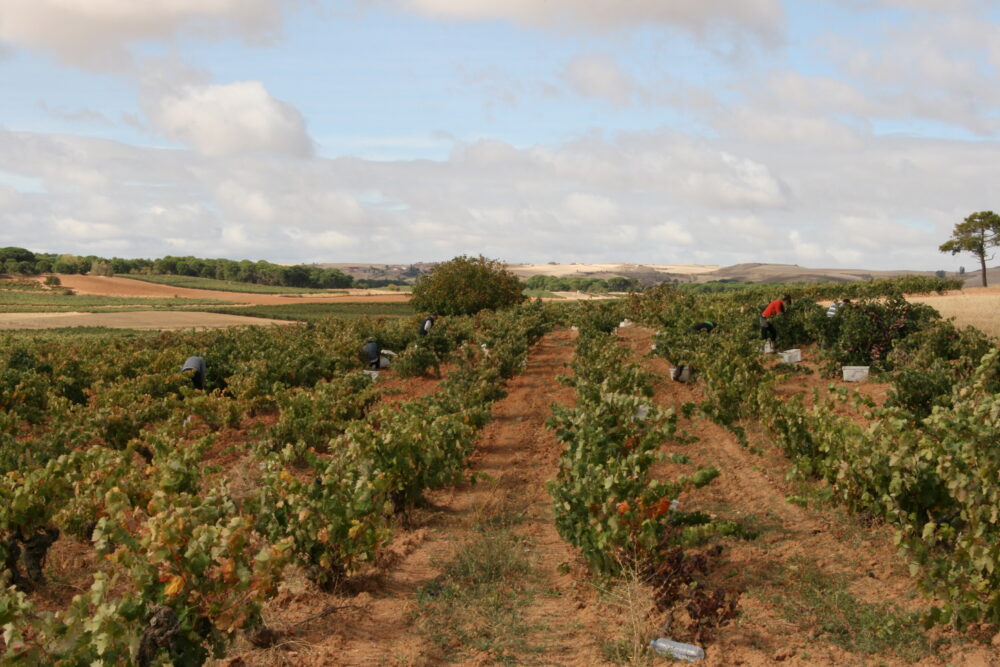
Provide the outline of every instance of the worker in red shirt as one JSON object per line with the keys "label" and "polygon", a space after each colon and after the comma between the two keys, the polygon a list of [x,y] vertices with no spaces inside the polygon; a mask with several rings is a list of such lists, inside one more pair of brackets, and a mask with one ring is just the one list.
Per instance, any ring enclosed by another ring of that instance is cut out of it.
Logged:
{"label": "worker in red shirt", "polygon": [[771,320],[774,316],[785,312],[786,308],[790,306],[792,301],[791,296],[785,295],[780,299],[776,299],[769,303],[760,316],[760,326],[762,339],[774,342],[776,338],[776,331]]}

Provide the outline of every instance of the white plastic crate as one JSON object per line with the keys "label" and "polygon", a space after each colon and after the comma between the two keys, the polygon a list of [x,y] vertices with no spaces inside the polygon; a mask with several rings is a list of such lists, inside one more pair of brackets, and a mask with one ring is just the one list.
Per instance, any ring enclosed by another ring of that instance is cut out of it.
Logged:
{"label": "white plastic crate", "polygon": [[868,379],[869,375],[869,366],[845,366],[842,368],[843,376],[843,380],[847,382],[860,382]]}
{"label": "white plastic crate", "polygon": [[793,348],[780,353],[782,363],[799,363],[802,359],[801,350],[797,348]]}

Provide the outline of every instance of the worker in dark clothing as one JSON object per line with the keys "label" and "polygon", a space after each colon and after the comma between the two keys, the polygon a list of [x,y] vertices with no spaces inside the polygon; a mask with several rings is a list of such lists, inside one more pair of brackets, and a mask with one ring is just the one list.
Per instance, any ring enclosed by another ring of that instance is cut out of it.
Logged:
{"label": "worker in dark clothing", "polygon": [[780,299],[776,299],[769,303],[760,316],[760,326],[762,339],[769,340],[773,343],[776,339],[776,331],[773,325],[772,318],[779,314],[784,313],[787,308],[791,305],[792,300],[790,296],[786,295]]}
{"label": "worker in dark clothing", "polygon": [[695,332],[702,333],[700,332],[711,333],[715,329],[717,325],[713,322],[709,321],[703,321],[694,325],[691,329]]}
{"label": "worker in dark clothing", "polygon": [[431,314],[424,319],[420,327],[419,332],[419,336],[425,336],[429,334],[435,322],[435,315]]}
{"label": "worker in dark clothing", "polygon": [[192,383],[195,389],[204,390],[204,385],[206,377],[206,365],[203,357],[197,356],[191,356],[185,361],[181,372],[192,373]]}
{"label": "worker in dark clothing", "polygon": [[380,352],[378,342],[374,339],[370,339],[361,347],[362,357],[369,369],[376,370],[379,368],[379,360]]}

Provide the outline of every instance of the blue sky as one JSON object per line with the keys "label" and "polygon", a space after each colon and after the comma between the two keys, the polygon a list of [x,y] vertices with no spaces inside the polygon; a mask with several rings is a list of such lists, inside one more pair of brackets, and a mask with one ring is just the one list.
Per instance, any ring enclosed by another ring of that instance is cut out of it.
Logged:
{"label": "blue sky", "polygon": [[1000,15],[992,2],[976,0],[727,1],[499,0],[149,0],[143,3],[91,0],[75,8],[54,0],[6,0],[0,14],[0,243],[47,251],[128,256],[188,254],[283,261],[429,262],[479,252],[514,262],[624,261],[654,263],[782,262],[821,267],[955,269],[972,259],[941,255],[936,248],[965,215],[991,207],[1000,161]]}

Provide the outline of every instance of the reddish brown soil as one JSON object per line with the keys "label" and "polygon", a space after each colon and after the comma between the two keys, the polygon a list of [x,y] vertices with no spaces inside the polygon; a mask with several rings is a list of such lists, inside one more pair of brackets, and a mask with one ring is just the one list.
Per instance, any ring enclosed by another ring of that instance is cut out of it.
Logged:
{"label": "reddish brown soil", "polygon": [[225,314],[190,311],[126,311],[86,313],[70,312],[46,313],[0,313],[0,329],[32,330],[65,327],[100,327],[145,330],[173,330],[215,328],[226,328],[234,326],[255,326],[296,324],[291,321]]}

